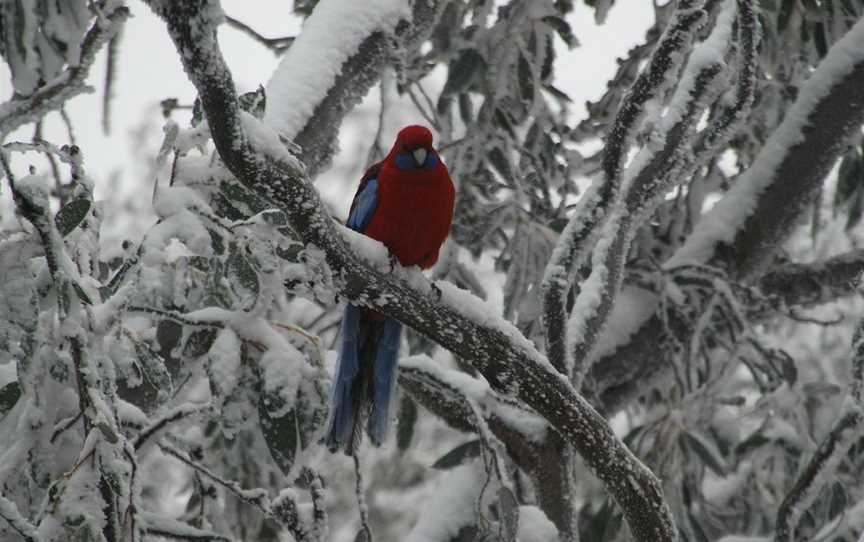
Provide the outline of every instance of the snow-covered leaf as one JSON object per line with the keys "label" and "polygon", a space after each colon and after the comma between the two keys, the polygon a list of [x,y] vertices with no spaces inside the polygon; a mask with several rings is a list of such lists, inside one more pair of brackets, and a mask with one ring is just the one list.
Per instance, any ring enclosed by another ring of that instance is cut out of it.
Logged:
{"label": "snow-covered leaf", "polygon": [[78,198],[69,202],[60,209],[55,216],[55,224],[61,236],[65,237],[81,224],[86,217],[91,207],[91,201],[86,198]]}
{"label": "snow-covered leaf", "polygon": [[0,388],[0,419],[14,407],[21,395],[21,389],[20,384],[16,381],[12,381]]}
{"label": "snow-covered leaf", "polygon": [[463,464],[479,456],[482,449],[482,443],[478,438],[464,443],[451,450],[443,456],[438,459],[431,467],[441,470],[445,470],[453,468]]}

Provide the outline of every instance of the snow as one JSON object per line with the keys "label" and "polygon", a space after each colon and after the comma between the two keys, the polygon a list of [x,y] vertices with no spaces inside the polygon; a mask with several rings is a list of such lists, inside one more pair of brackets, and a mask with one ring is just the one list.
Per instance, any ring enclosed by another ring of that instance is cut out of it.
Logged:
{"label": "snow", "polygon": [[853,69],[855,65],[864,61],[864,19],[862,19],[833,46],[827,55],[801,88],[797,100],[786,114],[781,125],[773,133],[760,152],[751,167],[739,176],[730,190],[698,223],[688,240],[664,266],[668,269],[694,262],[705,262],[713,256],[714,246],[719,243],[732,244],[738,231],[756,208],[760,195],[773,183],[783,181],[775,177],[778,168],[793,147],[803,140],[802,132],[809,124],[808,117],[823,97]]}
{"label": "snow", "polygon": [[608,284],[609,269],[605,261],[618,233],[622,223],[621,210],[616,208],[604,226],[602,233],[595,246],[592,256],[592,269],[588,278],[580,285],[581,289],[576,299],[567,324],[567,349],[572,352],[575,345],[584,342],[587,322],[596,312],[597,308],[601,305],[604,295],[614,295],[610,288],[614,286]]}
{"label": "snow", "polygon": [[170,263],[172,257],[177,256],[177,249],[169,253],[164,250],[172,239],[179,239],[191,253],[199,255],[211,255],[211,237],[196,215],[185,209],[153,226],[148,232],[143,242],[144,246],[142,262],[145,266],[157,267],[162,263]]}
{"label": "snow", "polygon": [[511,339],[516,347],[521,349],[538,363],[542,364],[551,374],[560,375],[548,361],[545,357],[540,354],[533,343],[528,339],[510,322],[504,319],[492,305],[483,300],[451,283],[437,280],[434,285],[441,291],[441,304],[448,307],[481,326],[487,327],[499,331]]}
{"label": "snow", "polygon": [[437,490],[429,501],[424,503],[422,515],[408,536],[405,542],[437,542],[454,539],[461,528],[473,524],[475,511],[476,501],[484,484],[483,478],[475,460],[470,464],[452,469],[440,478]]}
{"label": "snow", "polygon": [[357,52],[363,40],[376,31],[392,33],[400,20],[410,16],[410,3],[406,0],[321,0],[306,21],[300,34],[288,50],[266,86],[266,108],[264,122],[289,139],[294,139],[310,119],[315,109],[333,85],[345,61]]}
{"label": "snow", "polygon": [[181,186],[171,186],[167,187],[159,187],[155,195],[153,205],[153,209],[157,216],[164,218],[174,215],[185,209],[198,209],[202,210],[209,209],[209,207],[198,192],[192,188]]}
{"label": "snow", "polygon": [[249,138],[252,145],[257,151],[262,151],[274,158],[288,165],[296,171],[301,172],[305,170],[303,164],[293,155],[282,141],[278,133],[268,125],[263,123],[251,114],[244,111],[240,111],[240,119],[243,124],[244,132]]}
{"label": "snow", "polygon": [[209,360],[208,371],[211,383],[211,390],[217,397],[220,403],[230,396],[239,381],[240,371],[240,341],[235,332],[229,328],[223,328],[218,334],[207,355]]}
{"label": "snow", "polygon": [[626,344],[642,325],[655,311],[658,298],[653,292],[641,288],[631,287],[624,287],[617,297],[615,304],[602,333],[598,338],[593,354],[593,359],[601,359],[607,355],[611,354],[617,349],[619,345]]}
{"label": "snow", "polygon": [[486,381],[471,376],[463,372],[450,369],[446,367],[441,363],[425,355],[416,355],[400,359],[400,367],[407,369],[413,369],[431,374],[436,378],[459,392],[466,398],[479,406],[485,417],[492,415],[502,420],[511,428],[517,431],[533,442],[542,442],[545,437],[548,425],[544,419],[525,410],[517,408],[499,399]]}
{"label": "snow", "polygon": [[537,506],[520,506],[519,510],[518,533],[517,537],[519,542],[547,542],[559,539],[559,533],[555,526]]}

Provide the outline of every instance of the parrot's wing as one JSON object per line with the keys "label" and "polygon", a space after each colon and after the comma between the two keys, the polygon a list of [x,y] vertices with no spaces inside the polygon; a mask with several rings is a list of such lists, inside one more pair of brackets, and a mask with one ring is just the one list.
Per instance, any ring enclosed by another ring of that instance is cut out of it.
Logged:
{"label": "parrot's wing", "polygon": [[347,221],[346,226],[351,229],[362,233],[371,220],[378,205],[378,179],[371,178],[363,181],[352,203],[350,213]]}

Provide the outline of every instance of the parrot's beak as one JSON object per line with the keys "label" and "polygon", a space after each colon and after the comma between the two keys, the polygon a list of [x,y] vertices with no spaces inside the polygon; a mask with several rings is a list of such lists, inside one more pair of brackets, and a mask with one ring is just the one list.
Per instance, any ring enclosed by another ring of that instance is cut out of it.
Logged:
{"label": "parrot's beak", "polygon": [[427,150],[421,147],[411,151],[411,152],[418,167],[422,167],[425,163],[427,155]]}

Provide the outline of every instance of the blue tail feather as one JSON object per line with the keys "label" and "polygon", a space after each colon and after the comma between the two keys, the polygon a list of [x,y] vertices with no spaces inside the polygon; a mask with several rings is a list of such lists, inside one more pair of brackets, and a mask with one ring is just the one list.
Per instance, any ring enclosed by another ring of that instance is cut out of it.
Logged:
{"label": "blue tail feather", "polygon": [[344,446],[346,453],[351,454],[359,443],[364,420],[368,415],[367,430],[374,445],[380,445],[386,437],[390,420],[390,409],[395,386],[402,325],[396,320],[369,317],[365,309],[348,304],[345,309],[341,329],[341,344],[330,399],[331,406],[325,443],[332,452]]}
{"label": "blue tail feather", "polygon": [[341,325],[341,344],[335,373],[332,385],[330,402],[331,406],[326,439],[327,446],[332,449],[336,449],[342,444],[350,440],[356,414],[354,402],[352,395],[352,389],[360,369],[358,354],[358,348],[360,340],[359,332],[362,308],[348,304],[345,309]]}
{"label": "blue tail feather", "polygon": [[386,437],[389,426],[391,401],[394,394],[395,388],[402,325],[397,321],[389,318],[385,320],[383,332],[379,340],[374,371],[374,398],[368,426],[368,431],[372,442],[376,445],[380,445]]}

